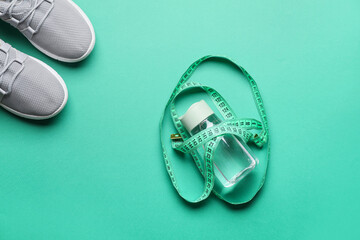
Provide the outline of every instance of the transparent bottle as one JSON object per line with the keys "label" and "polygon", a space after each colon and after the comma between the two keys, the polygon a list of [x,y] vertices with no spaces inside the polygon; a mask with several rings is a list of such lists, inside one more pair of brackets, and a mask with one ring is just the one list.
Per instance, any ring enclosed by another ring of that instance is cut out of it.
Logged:
{"label": "transparent bottle", "polygon": [[[231,187],[242,179],[253,170],[258,162],[257,158],[254,155],[251,150],[242,139],[232,135],[226,135],[222,136],[218,146],[217,146],[213,160],[214,162],[214,173],[217,179],[222,183],[224,187]],[[192,136],[203,130],[214,126],[222,122],[203,99],[200,102],[194,103],[180,119],[184,126]],[[203,145],[203,149],[199,149],[201,154],[203,155],[205,150]]]}

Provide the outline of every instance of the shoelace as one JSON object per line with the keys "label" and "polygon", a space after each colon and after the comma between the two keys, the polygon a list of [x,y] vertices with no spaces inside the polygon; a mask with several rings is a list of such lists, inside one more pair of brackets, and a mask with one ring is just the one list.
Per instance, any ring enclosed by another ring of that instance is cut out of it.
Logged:
{"label": "shoelace", "polygon": [[[38,32],[44,22],[50,13],[54,6],[53,0],[39,0],[33,7],[29,9],[25,15],[24,17],[19,20],[13,17],[13,11],[16,4],[19,0],[12,0],[8,6],[5,9],[3,13],[0,13],[0,17],[2,17],[6,15],[6,13],[9,17],[9,20],[6,20],[11,24],[16,27],[20,26],[18,25],[22,23],[23,23],[27,20],[29,20],[25,23],[25,27],[18,29],[22,32],[28,30],[31,36],[32,35]],[[51,5],[49,9],[45,14],[43,18],[39,22],[36,28],[36,29],[31,28],[30,25],[31,22],[35,12],[40,6],[43,2],[47,2],[51,4]],[[35,2],[35,0],[32,1]]]}
{"label": "shoelace", "polygon": [[8,60],[9,58],[9,51],[11,48],[11,46],[5,43],[0,41],[0,51],[5,53],[6,54],[4,63],[4,67],[0,70],[0,83],[2,82],[3,78],[3,74],[6,73],[12,64],[17,63],[21,65],[20,69],[13,75],[8,88],[6,92],[5,90],[0,88],[0,102],[4,96],[10,93],[11,93],[13,84],[18,76],[22,71],[24,68],[24,63],[23,63],[26,57],[25,55],[21,54],[17,54],[18,56],[10,61]]}

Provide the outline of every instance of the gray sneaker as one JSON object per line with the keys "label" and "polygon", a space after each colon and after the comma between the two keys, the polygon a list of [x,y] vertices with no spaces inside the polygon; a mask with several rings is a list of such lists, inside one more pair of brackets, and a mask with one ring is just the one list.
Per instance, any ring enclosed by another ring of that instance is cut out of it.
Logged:
{"label": "gray sneaker", "polygon": [[93,27],[90,21],[83,11],[71,0],[0,0],[0,18],[19,29],[22,34],[26,36],[31,43],[42,52],[51,57],[60,61],[69,62],[77,62],[86,58],[91,52],[95,44],[95,35]]}
{"label": "gray sneaker", "polygon": [[66,85],[62,79],[54,70],[44,63],[38,60],[16,50],[1,40],[0,41],[0,106],[17,115],[26,118],[39,120],[50,118],[58,114],[64,107],[67,101],[68,95]]}

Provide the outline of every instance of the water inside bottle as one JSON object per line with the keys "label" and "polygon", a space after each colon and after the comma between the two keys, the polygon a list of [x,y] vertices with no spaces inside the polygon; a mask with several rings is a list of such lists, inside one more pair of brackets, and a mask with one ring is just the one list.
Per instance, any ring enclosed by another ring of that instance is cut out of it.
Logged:
{"label": "water inside bottle", "polygon": [[[243,140],[232,135],[226,135],[219,137],[220,141],[218,147],[216,148],[213,160],[214,162],[214,174],[225,187],[230,187],[241,180],[249,173],[253,170],[257,163],[257,159],[252,156],[254,156],[249,148]],[[212,127],[222,122],[215,114],[213,114],[203,121],[190,132],[193,135],[205,129]],[[199,152],[202,156],[205,152],[204,145],[203,148],[199,149]]]}

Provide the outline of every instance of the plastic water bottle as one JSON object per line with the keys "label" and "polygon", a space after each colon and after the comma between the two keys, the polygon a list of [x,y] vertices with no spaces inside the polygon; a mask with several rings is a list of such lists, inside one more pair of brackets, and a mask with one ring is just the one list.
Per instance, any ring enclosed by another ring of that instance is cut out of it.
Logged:
{"label": "plastic water bottle", "polygon": [[[221,139],[213,157],[214,165],[214,174],[223,185],[225,187],[231,187],[242,179],[253,170],[258,162],[257,158],[254,155],[251,150],[243,140],[233,135],[226,135],[219,137]],[[192,104],[184,115],[180,117],[180,120],[189,133],[193,136],[203,130],[214,126],[222,122],[204,100],[200,100],[202,101]],[[199,149],[201,154],[203,154],[205,150],[203,145],[203,149]]]}

